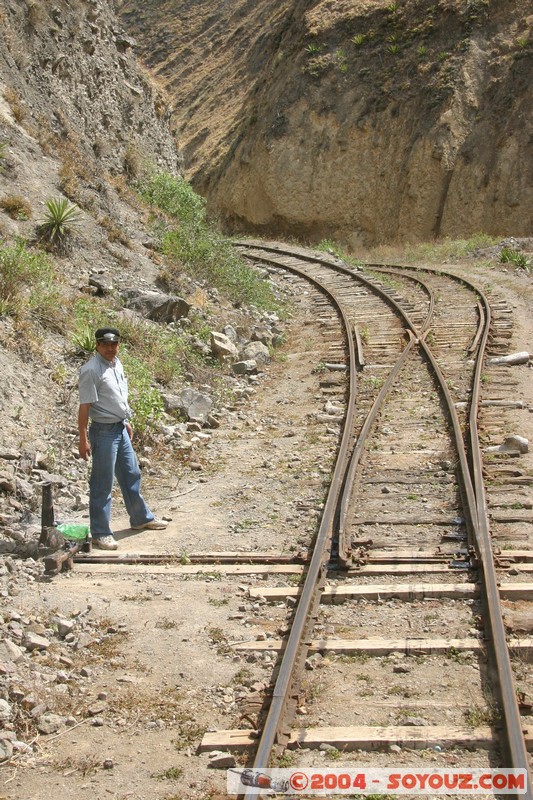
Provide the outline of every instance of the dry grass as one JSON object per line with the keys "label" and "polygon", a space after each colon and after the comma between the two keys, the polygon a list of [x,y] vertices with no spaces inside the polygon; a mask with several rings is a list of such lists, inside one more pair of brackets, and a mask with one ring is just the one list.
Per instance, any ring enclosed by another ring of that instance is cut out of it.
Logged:
{"label": "dry grass", "polygon": [[39,0],[27,0],[27,18],[28,22],[33,29],[36,29],[43,25],[46,16],[45,3]]}
{"label": "dry grass", "polygon": [[60,188],[67,197],[81,205],[80,200],[82,196],[82,182],[88,182],[91,177],[91,173],[85,164],[85,160],[79,150],[70,143],[67,147],[58,147],[58,151],[62,153],[62,164],[59,172],[60,184]]}
{"label": "dry grass", "polygon": [[8,87],[3,91],[4,98],[9,105],[12,113],[16,121],[21,125],[27,114],[26,108],[25,108],[21,97],[17,91],[9,87]]}
{"label": "dry grass", "polygon": [[0,202],[0,207],[12,218],[16,220],[26,220],[31,218],[32,214],[32,209],[29,203],[23,198],[17,195],[14,195],[3,198]]}
{"label": "dry grass", "polygon": [[166,723],[186,723],[191,722],[190,714],[182,708],[184,701],[180,691],[175,688],[155,688],[151,690],[131,686],[126,688],[109,700],[109,705],[113,712],[131,716],[137,716],[144,722],[160,720]]}
{"label": "dry grass", "polygon": [[97,220],[99,225],[105,229],[108,235],[109,241],[113,242],[117,241],[129,249],[131,249],[131,241],[127,235],[125,235],[120,226],[112,219],[108,216],[102,215]]}
{"label": "dry grass", "polygon": [[62,161],[59,173],[60,180],[59,185],[63,193],[81,207],[86,207],[84,188],[97,182],[96,163],[84,153],[76,133],[67,127],[67,123],[62,114],[57,111],[56,116],[65,129],[62,136],[53,133],[46,119],[39,117],[37,138],[44,153],[55,158],[59,153]]}
{"label": "dry grass", "polygon": [[[111,659],[117,659],[122,653],[122,648],[125,642],[130,637],[126,631],[121,631],[117,633],[105,636],[98,641],[88,646],[89,652],[96,658],[107,662]],[[110,662],[109,666],[114,665]]]}
{"label": "dry grass", "polygon": [[52,760],[50,765],[56,770],[68,774],[75,772],[79,772],[84,776],[95,773],[102,764],[101,758],[93,753],[77,756],[68,756],[62,759]]}

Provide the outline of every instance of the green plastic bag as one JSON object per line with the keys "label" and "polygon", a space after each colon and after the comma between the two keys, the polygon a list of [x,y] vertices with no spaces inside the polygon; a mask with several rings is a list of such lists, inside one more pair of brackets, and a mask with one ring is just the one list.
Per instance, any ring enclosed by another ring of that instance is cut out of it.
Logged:
{"label": "green plastic bag", "polygon": [[76,523],[64,523],[57,526],[57,529],[65,538],[73,540],[85,540],[89,533],[89,526],[87,525]]}

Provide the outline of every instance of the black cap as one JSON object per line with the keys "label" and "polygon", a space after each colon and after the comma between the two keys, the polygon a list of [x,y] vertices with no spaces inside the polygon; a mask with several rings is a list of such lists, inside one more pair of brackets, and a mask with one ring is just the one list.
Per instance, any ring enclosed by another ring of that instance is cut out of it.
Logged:
{"label": "black cap", "polygon": [[118,330],[114,328],[108,327],[103,328],[99,328],[95,333],[95,338],[97,342],[120,342],[120,334]]}

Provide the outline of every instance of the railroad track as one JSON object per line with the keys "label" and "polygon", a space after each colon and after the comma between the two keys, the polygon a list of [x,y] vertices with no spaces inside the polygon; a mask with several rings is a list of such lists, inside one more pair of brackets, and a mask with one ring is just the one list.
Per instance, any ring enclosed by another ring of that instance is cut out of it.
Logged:
{"label": "railroad track", "polygon": [[[530,710],[515,681],[528,682],[526,663],[533,644],[528,638],[508,637],[502,616],[502,599],[521,601],[532,596],[526,573],[533,552],[517,545],[531,521],[531,513],[510,513],[500,495],[489,508],[485,481],[531,480],[508,464],[517,454],[510,445],[483,463],[479,438],[487,445],[500,429],[490,414],[514,402],[508,391],[508,368],[490,364],[491,356],[504,354],[510,333],[508,309],[501,304],[494,307],[475,286],[446,272],[375,265],[353,268],[328,255],[258,242],[239,243],[246,257],[272,272],[306,279],[318,293],[315,302],[328,350],[322,365],[331,422],[339,426],[337,453],[330,488],[302,582],[298,588],[250,589],[250,596],[296,604],[286,639],[234,643],[235,652],[270,652],[280,658],[268,697],[250,727],[205,734],[200,750],[233,749],[255,752],[253,764],[257,770],[275,765],[289,747],[293,765],[313,764],[314,747],[335,747],[347,760],[354,749],[361,764],[363,751],[383,751],[384,761],[374,752],[369,763],[389,765],[389,748],[454,752],[449,763],[460,766],[529,768],[528,750],[532,741],[521,713]],[[509,580],[509,564],[521,564],[516,579]]]}
{"label": "railroad track", "polygon": [[[273,604],[272,616],[265,614],[265,634],[250,640],[229,615],[224,657],[258,663],[273,671],[269,687],[242,703],[233,728],[206,732],[198,751],[239,750],[243,761],[258,770],[285,763],[297,766],[336,765],[340,753],[345,764],[389,767],[390,763],[427,765],[437,758],[439,766],[529,768],[528,750],[532,740],[525,721],[533,688],[528,661],[533,644],[519,624],[529,613],[533,551],[527,548],[531,521],[530,488],[533,478],[521,469],[519,436],[502,448],[502,413],[516,405],[510,367],[489,361],[508,352],[512,327],[507,305],[489,300],[471,284],[440,271],[377,265],[349,267],[331,255],[251,241],[240,245],[245,256],[297,293],[307,293],[313,310],[311,324],[322,334],[310,391],[319,390],[325,409],[309,420],[317,460],[315,473],[302,472],[302,489],[291,501],[305,522],[295,531],[289,511],[277,508],[273,518],[287,517],[283,525],[269,525],[269,551],[262,552],[248,519],[236,520],[238,551],[186,553],[148,553],[78,554],[75,562],[116,574],[122,567],[185,576],[212,572],[224,577],[233,599],[232,576],[254,576],[247,592],[250,604]],[[284,466],[297,478],[299,468],[298,439],[278,435],[275,409],[261,423],[267,431],[256,466],[270,470],[260,490],[274,497]],[[519,609],[512,634],[504,629],[501,604]],[[238,489],[244,505],[253,503],[253,484]],[[494,451],[481,456],[478,440]],[[278,398],[291,411],[290,396]],[[324,481],[331,487],[321,504]],[[258,443],[249,442],[255,457]]]}

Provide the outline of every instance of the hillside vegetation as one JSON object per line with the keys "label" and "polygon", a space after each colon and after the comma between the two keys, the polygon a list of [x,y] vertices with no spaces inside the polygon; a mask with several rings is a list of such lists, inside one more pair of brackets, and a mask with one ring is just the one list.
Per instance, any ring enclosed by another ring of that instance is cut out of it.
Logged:
{"label": "hillside vegetation", "polygon": [[[56,471],[71,484],[83,476],[86,466],[76,457],[77,371],[95,348],[94,330],[102,325],[117,324],[123,336],[121,354],[126,366],[139,441],[161,440],[161,424],[180,422],[187,413],[175,406],[165,417],[165,399],[185,389],[209,391],[214,412],[232,394],[236,378],[211,349],[210,334],[230,324],[239,328],[243,341],[265,312],[280,311],[270,283],[248,267],[205,215],[205,202],[181,175],[179,149],[170,128],[165,95],[135,60],[132,37],[125,33],[110,4],[102,0],[58,0],[52,5],[44,0],[0,1],[0,349],[2,440],[0,446],[0,530],[10,533],[37,510],[40,497],[36,485],[26,487],[25,504],[19,502],[12,461],[35,482],[41,479],[33,467]],[[68,502],[75,503],[74,493],[64,492]],[[147,301],[164,310],[158,316]]]}

